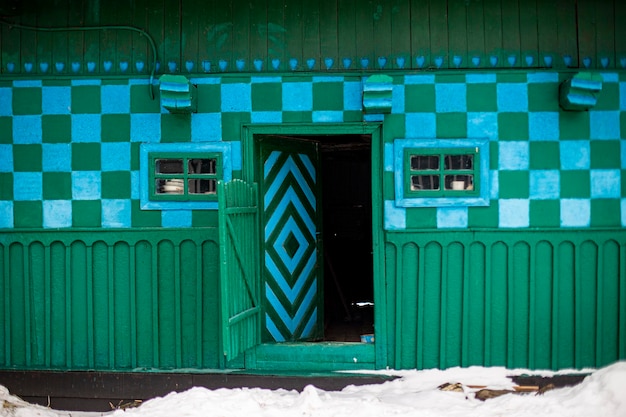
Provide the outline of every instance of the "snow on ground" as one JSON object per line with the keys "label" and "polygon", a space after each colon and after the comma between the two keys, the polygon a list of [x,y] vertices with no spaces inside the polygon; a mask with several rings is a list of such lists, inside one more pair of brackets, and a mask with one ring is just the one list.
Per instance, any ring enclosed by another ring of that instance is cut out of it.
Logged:
{"label": "snow on ground", "polygon": [[[476,390],[466,385],[482,385],[492,389],[511,389],[515,384],[506,376],[528,374],[549,376],[555,373],[480,367],[456,368],[445,370],[399,371],[387,372],[401,377],[381,384],[361,386],[349,386],[341,391],[326,392],[309,385],[302,392],[248,388],[211,390],[197,387],[181,393],[173,393],[144,402],[140,407],[103,413],[91,413],[59,411],[29,404],[10,394],[4,387],[0,386],[0,417],[94,417],[98,416],[117,417],[250,417],[361,417],[410,416],[429,417],[433,416],[468,417],[539,417],[543,416],[574,417],[626,417],[626,362],[619,362],[594,372],[577,386],[550,390],[541,395],[533,393],[518,395],[508,394],[482,402],[473,397]],[[458,383],[464,384],[464,393],[438,390],[443,383]]]}

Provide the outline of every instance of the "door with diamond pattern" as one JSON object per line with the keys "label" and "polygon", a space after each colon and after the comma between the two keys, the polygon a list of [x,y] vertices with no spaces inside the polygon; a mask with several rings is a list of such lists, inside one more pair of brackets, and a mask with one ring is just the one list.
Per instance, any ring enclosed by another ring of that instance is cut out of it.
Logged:
{"label": "door with diamond pattern", "polygon": [[320,263],[321,255],[319,233],[319,211],[318,144],[314,142],[263,137],[259,139],[260,171],[260,184],[262,227],[264,294],[265,327],[263,341],[276,342],[315,340],[323,337],[323,289]]}

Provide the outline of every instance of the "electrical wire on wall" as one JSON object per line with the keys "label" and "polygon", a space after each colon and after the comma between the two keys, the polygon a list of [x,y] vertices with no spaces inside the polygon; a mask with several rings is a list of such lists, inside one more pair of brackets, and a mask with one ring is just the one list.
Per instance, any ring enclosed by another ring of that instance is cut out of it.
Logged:
{"label": "electrical wire on wall", "polygon": [[82,27],[78,26],[60,27],[45,27],[31,26],[13,23],[0,19],[0,24],[8,25],[10,29],[14,28],[24,30],[42,32],[68,32],[89,31],[112,30],[124,30],[136,32],[143,36],[145,36],[152,49],[152,65],[150,73],[149,87],[149,92],[151,99],[154,99],[154,93],[152,87],[156,68],[157,56],[156,44],[154,40],[145,30],[131,26],[117,25],[108,25],[90,26]]}

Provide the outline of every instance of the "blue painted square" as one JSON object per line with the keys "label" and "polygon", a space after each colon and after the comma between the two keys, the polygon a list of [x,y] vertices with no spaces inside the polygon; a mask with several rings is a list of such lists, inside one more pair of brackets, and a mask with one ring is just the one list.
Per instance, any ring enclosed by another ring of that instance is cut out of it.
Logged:
{"label": "blue painted square", "polygon": [[590,139],[620,139],[620,111],[589,111],[590,123]]}
{"label": "blue painted square", "polygon": [[434,84],[435,82],[435,76],[430,74],[426,75],[422,75],[421,74],[417,75],[406,75],[404,80],[404,84],[406,85],[417,84]]}
{"label": "blue painted square", "polygon": [[189,210],[182,210],[170,211],[164,210],[161,214],[161,219],[162,227],[192,227],[192,212]]}
{"label": "blue painted square", "polygon": [[524,228],[529,226],[529,200],[525,199],[501,199],[499,202],[499,227],[506,228]]}
{"label": "blue painted square", "polygon": [[[231,150],[223,153],[225,161],[227,158],[230,162],[230,167],[231,171],[234,170],[242,170],[242,162],[241,141],[233,141],[228,144]],[[230,181],[230,172],[224,174],[225,180],[227,174]],[[224,165],[227,166],[226,162]]]}
{"label": "blue painted square", "polygon": [[469,138],[488,138],[492,140],[498,139],[498,128],[497,113],[493,112],[471,112],[467,114],[467,133]]}
{"label": "blue painted square", "polygon": [[392,114],[403,114],[405,111],[405,89],[404,85],[393,85],[392,90],[392,108],[391,110]]}
{"label": "blue painted square", "polygon": [[129,171],[131,166],[130,162],[131,156],[131,147],[129,142],[107,142],[101,144],[101,171]]}
{"label": "blue painted square", "polygon": [[0,144],[0,172],[13,172],[14,167],[13,166],[13,149],[12,145]]}
{"label": "blue painted square", "polygon": [[12,132],[13,136],[13,143],[18,144],[38,144],[42,143],[42,125],[41,116],[37,115],[26,115],[22,116],[13,116],[13,128]]}
{"label": "blue painted square", "polygon": [[497,79],[496,74],[490,73],[492,74],[467,74],[466,77],[466,83],[471,84],[477,84],[496,83]]}
{"label": "blue painted square", "polygon": [[558,170],[530,170],[530,185],[529,195],[530,199],[544,200],[547,199],[558,199],[560,195],[560,174]]}
{"label": "blue painted square", "polygon": [[251,113],[251,119],[252,123],[282,123],[282,112],[278,111],[256,111]]}
{"label": "blue painted square", "polygon": [[601,74],[604,82],[606,83],[611,82],[618,82],[619,80],[619,75],[616,73],[605,73]]}
{"label": "blue painted square", "polygon": [[130,85],[105,85],[101,87],[101,112],[104,114],[125,114],[130,112]]}
{"label": "blue painted square", "polygon": [[222,137],[221,113],[193,113],[191,116],[191,138],[193,142],[220,141]]}
{"label": "blue painted square", "polygon": [[590,169],[590,143],[586,140],[581,140],[579,141],[562,141],[559,143],[560,149],[560,155],[561,169],[568,170]]}
{"label": "blue painted square", "polygon": [[529,112],[529,140],[548,140],[555,141],[559,140],[560,133],[559,124],[559,112]]}
{"label": "blue painted square", "polygon": [[282,84],[282,101],[283,111],[312,111],[313,107],[313,103],[312,82],[287,82]]}
{"label": "blue painted square", "polygon": [[43,191],[42,176],[42,172],[14,172],[13,177],[14,182],[13,185],[14,201],[31,201],[42,200]]}
{"label": "blue painted square", "polygon": [[232,84],[221,84],[221,108],[222,112],[251,112],[251,85],[242,83],[234,83]]}
{"label": "blue painted square", "polygon": [[339,122],[343,122],[343,111],[314,111],[312,114],[312,121],[316,123]]}
{"label": "blue painted square", "polygon": [[441,207],[437,209],[437,228],[466,228],[468,225],[468,212],[467,207]]}
{"label": "blue painted square", "polygon": [[71,114],[71,87],[42,87],[42,114]]}
{"label": "blue painted square", "polygon": [[13,201],[0,201],[0,228],[14,228],[14,220]]}
{"label": "blue painted square", "polygon": [[132,171],[130,172],[131,178],[131,199],[135,200],[139,200],[140,198],[140,194],[139,190],[141,181],[140,180],[140,171]]}
{"label": "blue painted square", "polygon": [[591,207],[590,200],[586,199],[562,199],[560,202],[560,225],[563,227],[587,227],[590,225],[591,213]]}
{"label": "blue painted square", "polygon": [[72,226],[72,202],[69,200],[43,200],[43,224],[44,228],[66,228]]}
{"label": "blue painted square", "polygon": [[384,203],[384,222],[386,230],[402,230],[406,229],[406,208],[402,207],[396,207],[394,200],[386,200]]}
{"label": "blue painted square", "polygon": [[384,146],[384,170],[387,172],[393,172],[394,164],[394,147],[393,143],[385,143]]}
{"label": "blue painted square", "polygon": [[501,141],[499,144],[499,169],[504,170],[525,170],[529,168],[529,142],[523,141]]}
{"label": "blue painted square", "polygon": [[101,142],[101,116],[98,114],[71,114],[71,120],[72,142]]}
{"label": "blue painted square", "polygon": [[489,188],[490,193],[489,198],[493,200],[498,199],[499,197],[499,171],[495,170],[490,170],[489,173],[489,178],[490,190]]}
{"label": "blue painted square", "polygon": [[620,145],[621,163],[621,167],[622,169],[626,169],[626,141],[621,140]]}
{"label": "blue painted square", "polygon": [[[131,142],[160,142],[161,138],[161,115],[157,113],[149,113],[143,114],[139,113],[130,115],[130,128]],[[193,122],[193,115],[192,116],[192,124]]]}
{"label": "blue painted square", "polygon": [[626,82],[620,82],[619,84],[620,98],[620,110],[622,111],[626,111]]}
{"label": "blue painted square", "polygon": [[44,143],[42,146],[42,168],[43,172],[71,172],[71,144],[52,144]]}
{"label": "blue painted square", "polygon": [[527,84],[521,83],[501,83],[497,85],[497,107],[500,112],[528,112],[528,93]]}
{"label": "blue painted square", "polygon": [[72,174],[72,198],[76,200],[96,200],[101,198],[101,175],[100,171],[74,171]]}
{"label": "blue painted square", "polygon": [[[626,199],[622,199],[620,203],[621,215],[621,223],[622,227],[626,227]],[[0,214],[1,212],[1,207],[0,209]]]}
{"label": "blue painted square", "polygon": [[537,72],[535,73],[527,73],[527,79],[528,83],[559,83],[559,73],[555,72]]}
{"label": "blue painted square", "polygon": [[0,116],[12,116],[12,88],[1,87],[0,90]]}
{"label": "blue painted square", "polygon": [[126,199],[102,199],[102,228],[127,228],[131,227],[131,201]]}
{"label": "blue painted square", "polygon": [[436,113],[407,113],[405,116],[405,134],[407,138],[432,138],[436,137]]}
{"label": "blue painted square", "polygon": [[605,170],[590,170],[591,198],[619,198],[621,191],[620,170],[614,170],[609,169]]}
{"label": "blue painted square", "polygon": [[435,88],[436,98],[436,111],[444,113],[447,112],[466,112],[466,85],[459,83],[451,83],[447,84],[436,84]]}
{"label": "blue painted square", "polygon": [[13,82],[13,86],[18,88],[22,87],[27,88],[37,88],[42,87],[42,81],[40,78],[39,80],[35,79],[26,79],[24,80],[14,80]]}
{"label": "blue painted square", "polygon": [[362,108],[362,82],[345,82],[344,85],[343,98],[344,102],[343,106],[344,110],[355,111],[360,111]]}

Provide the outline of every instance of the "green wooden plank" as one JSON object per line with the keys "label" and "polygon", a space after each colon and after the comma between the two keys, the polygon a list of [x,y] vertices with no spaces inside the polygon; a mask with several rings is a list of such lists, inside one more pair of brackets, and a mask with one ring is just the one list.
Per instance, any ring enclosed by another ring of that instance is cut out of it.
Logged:
{"label": "green wooden plank", "polygon": [[557,0],[546,0],[537,4],[537,25],[538,51],[539,67],[550,66],[560,68],[563,64],[559,51],[558,38],[558,28],[555,22],[557,22]]}
{"label": "green wooden plank", "polygon": [[[84,51],[84,46],[85,32],[77,31],[67,32],[67,44],[68,49],[66,67],[67,65],[66,72],[72,74],[81,74],[85,72]],[[75,2],[71,2],[68,7],[68,26],[78,27],[84,23],[83,17],[84,15],[84,4],[81,0]]]}
{"label": "green wooden plank", "polygon": [[234,67],[232,57],[233,35],[233,15],[232,4],[229,2],[222,2],[216,1],[213,6],[215,22],[209,30],[208,36],[209,46],[209,55],[215,63],[215,71],[232,71]]}
{"label": "green wooden plank", "polygon": [[467,66],[471,68],[486,66],[488,58],[485,49],[485,33],[484,4],[481,2],[470,2],[467,6],[467,38],[468,60]]}
{"label": "green wooden plank", "polygon": [[[594,58],[595,67],[603,69],[615,67],[615,37],[614,6],[613,2],[595,2],[594,4],[596,15],[595,14],[596,30],[596,54]],[[618,25],[623,26],[625,22],[621,21]]]}
{"label": "green wooden plank", "polygon": [[[83,36],[84,48],[84,55],[83,64],[80,70],[87,74],[92,74],[99,73],[101,66],[100,58],[101,54],[100,43],[100,31],[86,31]],[[84,16],[84,26],[96,26],[100,25],[100,14],[99,3],[87,1],[85,1],[83,6]]]}
{"label": "green wooden plank", "polygon": [[268,0],[267,13],[267,25],[265,29],[267,39],[268,63],[268,69],[275,71],[282,71],[287,68],[286,57],[286,32],[284,18],[284,5],[283,0]]}
{"label": "green wooden plank", "polygon": [[233,63],[236,70],[251,70],[250,65],[250,38],[253,34],[250,33],[251,26],[250,21],[251,8],[249,3],[238,5],[236,12],[232,15],[233,23],[233,30],[232,34],[233,38]]}
{"label": "green wooden plank", "polygon": [[448,2],[448,25],[449,53],[450,67],[455,68],[468,68],[468,38],[467,23],[468,19],[467,14],[467,5],[465,1],[452,0]]}
{"label": "green wooden plank", "polygon": [[[596,45],[597,27],[596,14],[598,6],[594,0],[579,0],[577,3],[578,9],[577,13],[578,23],[578,40],[579,62],[580,67],[587,67],[591,68],[597,65],[596,59],[597,51]],[[600,24],[606,24],[604,21]]]}
{"label": "green wooden plank", "polygon": [[[36,52],[37,72],[41,74],[45,73],[49,74],[53,73],[52,50],[52,45],[53,33],[37,31],[35,36],[36,40]],[[48,16],[48,13],[55,13],[45,0],[39,0],[34,9],[37,10],[36,22],[35,26],[48,27],[54,25],[55,19]]]}
{"label": "green wooden plank", "polygon": [[374,68],[381,69],[388,68],[392,66],[390,62],[391,58],[391,27],[392,17],[391,4],[374,4],[373,13],[374,55],[375,62]]}
{"label": "green wooden plank", "polygon": [[[69,46],[68,39],[69,32],[61,32],[47,33],[50,44],[50,49],[49,53],[50,59],[50,67],[49,72],[52,74],[62,74],[68,72],[68,48]],[[47,14],[46,18],[48,26],[61,27],[68,27],[69,12],[68,14],[69,5],[66,7],[53,7]]]}
{"label": "green wooden plank", "polygon": [[616,67],[622,69],[626,69],[626,25],[623,24],[626,22],[626,2],[619,1],[615,1],[614,8],[614,19],[613,23],[615,32],[615,45]]}
{"label": "green wooden plank", "polygon": [[306,70],[318,70],[321,68],[320,63],[320,15],[319,4],[317,0],[305,0],[302,2],[303,36],[303,59]]}
{"label": "green wooden plank", "polygon": [[350,69],[358,68],[356,50],[357,46],[356,27],[356,4],[355,0],[338,0],[337,4],[338,12],[338,57],[339,61],[337,64],[339,68]]}
{"label": "green wooden plank", "polygon": [[504,58],[505,62],[501,62],[501,66],[507,67],[518,67],[522,66],[520,55],[521,50],[520,39],[520,19],[519,0],[504,0],[501,2],[502,8],[503,47]]}
{"label": "green wooden plank", "polygon": [[337,11],[337,0],[324,0],[319,2],[320,6],[320,48],[321,70],[336,69],[338,65],[338,41],[337,24],[338,20]]}
{"label": "green wooden plank", "polygon": [[[117,52],[117,39],[120,31],[113,29],[106,29],[99,32],[100,36],[100,57],[101,61],[100,73],[105,74],[112,74],[117,72],[118,65]],[[113,5],[108,4],[101,6],[100,15],[100,25],[116,25],[118,8]]]}
{"label": "green wooden plank", "polygon": [[[164,37],[163,41],[164,45],[164,59],[163,59],[167,72],[181,72],[181,29],[178,11],[179,0],[164,0],[164,6],[163,10],[164,16]],[[177,11],[173,13],[168,12],[172,10]]]}
{"label": "green wooden plank", "polygon": [[[152,51],[146,38],[137,32],[132,32],[130,39],[132,47],[131,53],[129,59],[129,64],[130,68],[126,71],[138,74],[148,74],[152,68],[153,63]],[[145,30],[149,30],[148,21],[148,0],[135,0],[132,7],[131,16],[132,26]]]}
{"label": "green wooden plank", "polygon": [[[0,69],[15,73],[20,73],[24,71],[24,68],[22,64],[22,59],[23,57],[20,53],[22,31],[15,29],[11,29],[9,25],[0,25],[0,44],[1,52],[0,59],[2,60]],[[13,71],[8,71],[10,67]]]}
{"label": "green wooden plank", "polygon": [[398,69],[411,68],[411,37],[406,35],[411,33],[411,0],[399,0],[391,4],[391,49],[389,58],[392,62],[387,66]]}
{"label": "green wooden plank", "polygon": [[411,47],[412,51],[411,68],[425,68],[429,66],[431,61],[430,34],[429,23],[429,5],[428,0],[411,0]]}
{"label": "green wooden plank", "polygon": [[162,10],[164,6],[163,0],[155,0],[149,2],[147,12],[148,31],[153,38],[157,46],[157,61],[158,73],[163,73],[167,67],[167,63],[165,59],[164,48],[164,19]]}
{"label": "green wooden plank", "polygon": [[[217,60],[214,47],[217,36],[217,32],[216,28],[217,22],[214,12],[208,14],[202,15],[202,22],[198,28],[198,70],[201,72],[206,72],[215,71],[217,67]],[[215,0],[209,0],[205,2],[195,2],[197,8],[202,9],[211,8],[209,9],[214,10]]]}
{"label": "green wooden plank", "polygon": [[355,16],[356,24],[356,59],[355,68],[364,69],[374,68],[373,30],[373,19],[372,17],[373,1],[361,1],[356,4]]}
{"label": "green wooden plank", "polygon": [[[116,42],[116,59],[115,66],[113,69],[114,72],[119,73],[128,74],[132,72],[130,69],[131,64],[133,41],[134,33],[128,30],[118,30]],[[133,12],[132,7],[117,7],[116,25],[130,26],[132,24]]]}
{"label": "green wooden plank", "polygon": [[289,70],[295,70],[303,68],[302,42],[303,40],[302,9],[302,3],[285,1],[285,15],[284,26],[286,31],[285,56]]}
{"label": "green wooden plank", "polygon": [[539,65],[538,22],[538,13],[536,0],[521,0],[519,7],[520,37],[520,57],[522,66],[534,68]]}
{"label": "green wooden plank", "polygon": [[258,2],[254,2],[250,11],[250,39],[249,54],[252,67],[256,70],[259,68],[265,72],[268,68],[269,61],[267,52],[268,48],[267,31],[267,2],[264,0]]}
{"label": "green wooden plank", "polygon": [[[19,44],[12,45],[15,48],[19,48],[19,53],[23,65],[19,71],[29,73],[28,68],[30,68],[30,72],[31,74],[39,72],[37,58],[37,35],[35,31],[12,29],[12,31],[20,32],[20,36],[12,39],[19,40]],[[19,24],[30,26],[37,26],[37,17],[34,9],[28,7],[22,14],[19,19]]]}
{"label": "green wooden plank", "polygon": [[484,29],[485,39],[486,65],[489,67],[499,66],[504,56],[502,52],[503,43],[502,13],[500,0],[486,0],[483,2],[484,6]]}
{"label": "green wooden plank", "polygon": [[580,59],[578,34],[577,29],[578,23],[576,18],[577,12],[576,0],[557,0],[558,4],[558,13],[557,17],[558,33],[558,50],[561,55],[560,59],[562,62],[567,55],[571,58],[571,62],[570,66],[578,68]]}
{"label": "green wooden plank", "polygon": [[448,34],[448,26],[449,24],[447,10],[447,3],[439,0],[430,0],[429,6],[430,10],[430,29],[431,61],[430,65],[434,65],[435,68],[449,68],[449,55],[448,43],[449,39]]}

